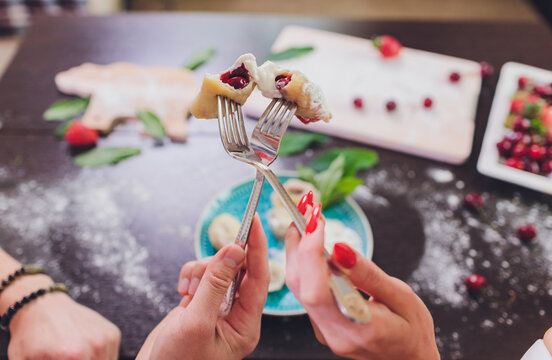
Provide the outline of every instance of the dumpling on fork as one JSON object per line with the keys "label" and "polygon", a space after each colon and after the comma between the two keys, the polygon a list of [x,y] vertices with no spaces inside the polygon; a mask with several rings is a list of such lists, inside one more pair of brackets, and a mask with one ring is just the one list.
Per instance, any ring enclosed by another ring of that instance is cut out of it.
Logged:
{"label": "dumpling on fork", "polygon": [[278,98],[282,97],[286,100],[297,104],[296,116],[304,123],[308,123],[322,120],[327,122],[331,119],[332,115],[327,106],[324,95],[320,87],[308,79],[305,75],[298,71],[291,71],[283,69],[273,62],[268,61],[259,67],[256,76],[257,86],[264,96],[270,98]]}
{"label": "dumpling on fork", "polygon": [[255,86],[255,79],[257,71],[257,66],[255,57],[251,54],[244,54],[238,58],[230,68],[223,72],[218,74],[206,74],[202,84],[200,92],[193,102],[190,108],[190,112],[197,118],[209,119],[218,117],[217,99],[217,95],[224,96],[237,103],[243,105],[249,97]]}

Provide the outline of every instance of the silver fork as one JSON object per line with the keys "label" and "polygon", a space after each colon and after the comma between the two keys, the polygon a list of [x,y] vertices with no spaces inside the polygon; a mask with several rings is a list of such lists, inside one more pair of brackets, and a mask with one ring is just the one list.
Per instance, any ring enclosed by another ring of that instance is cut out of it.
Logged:
{"label": "silver fork", "polygon": [[[284,206],[292,218],[302,236],[305,230],[305,220],[298,210],[295,204],[275,174],[263,163],[262,159],[251,146],[243,122],[243,117],[241,113],[241,106],[223,97],[218,97],[218,121],[221,140],[225,149],[230,156],[238,160],[249,164],[253,166],[266,177],[282,201]],[[340,311],[351,320],[358,323],[365,323],[370,321],[371,313],[361,294],[338,269],[330,265],[330,287]],[[329,254],[324,248],[324,257],[329,258]]]}
{"label": "silver fork", "polygon": [[[296,105],[281,99],[273,99],[271,103],[267,107],[258,121],[253,131],[250,145],[253,151],[259,156],[262,163],[267,166],[271,165],[277,157],[281,141],[288,126],[296,111]],[[264,176],[261,172],[257,170],[255,179],[251,193],[235,243],[245,249],[253,218],[255,214],[264,183]],[[227,316],[233,305],[237,290],[241,283],[244,273],[242,270],[236,276],[229,287],[219,312],[223,316]],[[219,118],[224,113],[220,112],[224,109],[228,115],[228,110],[240,118],[240,126],[243,125],[243,117],[240,105],[224,97],[218,96]],[[248,140],[246,136],[244,140]]]}

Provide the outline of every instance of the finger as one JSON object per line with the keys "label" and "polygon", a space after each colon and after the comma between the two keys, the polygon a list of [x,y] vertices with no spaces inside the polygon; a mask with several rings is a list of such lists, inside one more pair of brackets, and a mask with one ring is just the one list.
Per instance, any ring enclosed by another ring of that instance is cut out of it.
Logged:
{"label": "finger", "polygon": [[179,304],[180,307],[184,307],[184,308],[188,306],[193,297],[194,296],[189,295],[185,295],[181,300]]}
{"label": "finger", "polygon": [[230,313],[226,319],[238,333],[243,335],[250,331],[259,331],[260,325],[261,315],[266,301],[270,276],[268,264],[268,247],[267,240],[259,217],[257,214],[253,220],[248,240],[248,245],[246,253],[246,274],[238,290],[238,297]]}
{"label": "finger", "polygon": [[201,278],[206,267],[211,258],[212,257],[208,257],[197,261],[191,261],[185,264],[181,269],[179,277],[178,288],[178,292],[183,296],[187,294],[189,290],[189,286],[192,278],[192,274],[197,267],[200,267],[201,271],[195,271],[202,274],[198,277]]}
{"label": "finger", "polygon": [[309,319],[313,328],[313,330],[315,334],[316,339],[323,345],[327,346],[328,345],[326,340],[324,336],[316,323],[309,315]]}
{"label": "finger", "polygon": [[196,291],[193,298],[187,308],[194,314],[205,319],[204,321],[214,326],[218,317],[219,308],[221,304],[228,287],[236,274],[243,264],[245,257],[245,250],[233,243],[225,246],[214,256],[208,265]]}
{"label": "finger", "polygon": [[247,265],[246,276],[239,290],[240,298],[240,302],[246,311],[252,310],[261,312],[264,306],[266,299],[270,277],[268,262],[268,243],[259,216],[256,214],[253,220],[248,240],[248,245],[246,253],[246,263]]}
{"label": "finger", "polygon": [[198,287],[207,267],[212,258],[212,257],[206,259],[202,259],[202,263],[197,261],[191,272],[191,277],[190,284],[188,289],[188,293],[192,295],[194,295],[197,290]]}
{"label": "finger", "polygon": [[[285,238],[286,267],[286,283],[290,290],[294,291],[298,289],[299,280],[298,275],[299,274],[298,265],[299,260],[298,257],[298,249],[301,238],[301,234],[293,222],[289,227],[286,233]],[[307,205],[307,207],[304,215],[307,220],[313,208],[311,205]]]}
{"label": "finger", "polygon": [[396,278],[389,276],[372,261],[364,257],[344,243],[339,243],[334,246],[331,258],[332,263],[339,267],[347,276],[355,286],[372,296],[379,302],[384,304],[397,314],[408,316],[412,313],[409,310],[413,301],[418,298],[407,284]]}

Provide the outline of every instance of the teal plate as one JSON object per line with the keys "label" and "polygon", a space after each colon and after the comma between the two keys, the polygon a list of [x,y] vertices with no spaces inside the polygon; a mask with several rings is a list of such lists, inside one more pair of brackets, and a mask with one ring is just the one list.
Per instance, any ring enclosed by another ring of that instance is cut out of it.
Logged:
{"label": "teal plate", "polygon": [[[241,220],[243,216],[252,188],[254,180],[251,179],[223,191],[216,195],[214,199],[209,202],[202,214],[196,227],[195,242],[195,252],[198,259],[214,255],[216,251],[209,242],[207,231],[210,224],[215,217],[223,213],[228,213]],[[371,258],[373,250],[373,239],[371,230],[368,220],[356,202],[349,197],[344,201],[322,212],[326,218],[340,220],[345,226],[354,230],[359,236],[362,241],[362,251],[366,257]],[[281,290],[269,293],[263,312],[264,314],[284,316],[304,314],[305,310],[288,288],[284,286]],[[284,251],[284,242],[273,235],[268,224],[268,212],[272,207],[270,196],[274,189],[266,181],[257,209],[267,236],[270,256]],[[292,175],[278,176],[282,183],[295,176]]]}

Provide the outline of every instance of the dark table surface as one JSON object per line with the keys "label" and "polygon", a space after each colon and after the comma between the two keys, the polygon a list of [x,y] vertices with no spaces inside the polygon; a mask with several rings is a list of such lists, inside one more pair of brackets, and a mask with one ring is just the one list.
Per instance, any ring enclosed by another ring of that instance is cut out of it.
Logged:
{"label": "dark table surface", "polygon": [[[74,167],[66,144],[51,136],[56,124],[44,122],[40,114],[54,101],[62,97],[55,89],[53,78],[57,72],[85,62],[107,63],[124,60],[146,65],[180,65],[190,54],[211,44],[217,48],[219,54],[197,73],[220,71],[243,52],[253,52],[262,60],[283,25],[298,24],[365,37],[386,33],[397,36],[406,46],[492,63],[497,69],[509,60],[551,69],[552,60],[552,33],[545,25],[521,23],[469,23],[353,21],[284,17],[197,14],[151,14],[127,15],[103,18],[89,17],[44,18],[36,21],[0,83],[0,245],[23,262],[43,262],[55,279],[70,284],[72,297],[106,315],[123,330],[122,357],[133,358],[148,332],[178,300],[175,288],[180,265],[194,258],[193,242],[195,226],[202,209],[217,191],[254,174],[250,169],[229,159],[220,146],[215,122],[191,119],[189,139],[186,143],[157,146],[136,134],[131,123],[101,141],[101,145],[139,145],[144,154],[116,165],[92,170]],[[374,232],[374,261],[389,273],[410,282],[433,313],[439,346],[444,359],[517,359],[552,323],[552,289],[549,272],[552,259],[550,197],[477,174],[475,167],[498,75],[484,81],[477,113],[474,151],[463,166],[451,166],[380,149],[380,165],[361,174],[367,182],[355,195],[370,221]],[[252,358],[332,358],[332,353],[316,342],[306,316],[286,317],[264,316],[260,342]],[[486,214],[500,234],[456,204],[467,190],[487,193]],[[488,278],[490,291],[485,299],[470,299],[461,283],[469,272],[480,272]],[[278,159],[279,169],[291,169],[327,148],[358,145],[334,138],[311,153]],[[538,224],[539,242],[531,247],[521,245],[514,237],[514,227],[527,220]],[[0,335],[0,354],[5,354],[9,336]]]}

